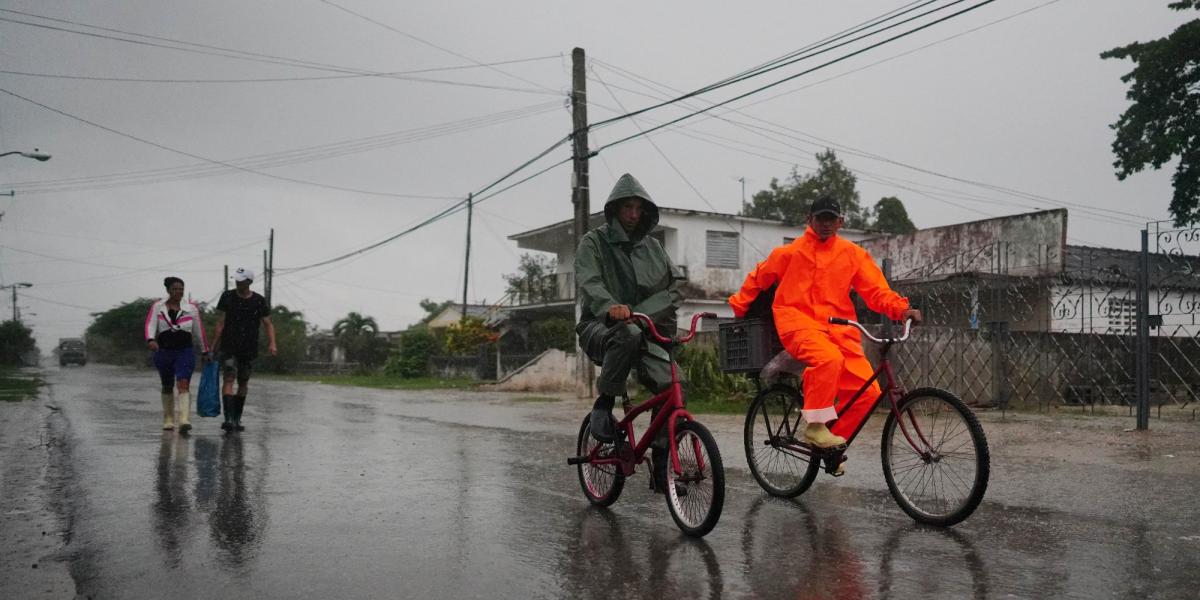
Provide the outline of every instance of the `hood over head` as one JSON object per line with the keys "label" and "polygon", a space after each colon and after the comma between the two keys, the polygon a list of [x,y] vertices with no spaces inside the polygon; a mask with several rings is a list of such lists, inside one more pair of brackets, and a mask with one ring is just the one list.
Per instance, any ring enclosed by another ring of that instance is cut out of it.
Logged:
{"label": "hood over head", "polygon": [[643,216],[636,231],[631,235],[631,239],[637,239],[644,236],[655,228],[659,221],[659,209],[641,183],[630,174],[625,173],[616,182],[606,202],[604,210],[605,221],[611,223],[616,220],[620,202],[625,199],[633,197],[640,198],[643,202]]}

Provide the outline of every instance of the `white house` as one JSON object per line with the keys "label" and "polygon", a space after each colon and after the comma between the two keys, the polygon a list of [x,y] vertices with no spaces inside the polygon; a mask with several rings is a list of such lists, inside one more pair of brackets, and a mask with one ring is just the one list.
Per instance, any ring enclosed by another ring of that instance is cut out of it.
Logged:
{"label": "white house", "polygon": [[[803,226],[791,226],[775,221],[712,212],[661,207],[658,226],[650,234],[658,239],[684,276],[681,287],[685,300],[679,312],[679,325],[686,326],[696,312],[712,312],[721,317],[733,317],[725,299],[739,288],[747,274],[777,246],[787,243],[803,233]],[[509,236],[520,248],[554,254],[559,268],[555,275],[509,295],[496,306],[492,314],[492,322],[499,322],[501,313],[511,326],[553,315],[574,318],[575,286],[573,271],[575,245],[571,220],[566,220]],[[843,229],[839,234],[854,242],[868,236],[859,230]],[[590,228],[603,224],[603,212],[590,215]]]}

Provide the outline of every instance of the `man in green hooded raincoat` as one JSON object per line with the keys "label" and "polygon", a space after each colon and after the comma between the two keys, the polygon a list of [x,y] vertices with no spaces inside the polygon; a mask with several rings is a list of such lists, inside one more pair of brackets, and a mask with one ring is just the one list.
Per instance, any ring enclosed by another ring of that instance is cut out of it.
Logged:
{"label": "man in green hooded raincoat", "polygon": [[660,211],[642,185],[631,174],[623,174],[616,183],[605,205],[605,224],[584,235],[577,250],[574,268],[581,307],[581,319],[576,328],[580,346],[591,359],[602,366],[597,386],[599,394],[593,409],[590,428],[594,437],[601,442],[612,442],[616,435],[612,412],[616,396],[627,396],[626,383],[629,373],[636,368],[638,381],[656,393],[666,390],[671,381],[670,355],[661,346],[648,341],[638,325],[628,321],[633,311],[650,316],[662,336],[674,336],[676,329],[676,312],[683,299],[677,287],[676,269],[659,241],[648,235],[658,224]]}

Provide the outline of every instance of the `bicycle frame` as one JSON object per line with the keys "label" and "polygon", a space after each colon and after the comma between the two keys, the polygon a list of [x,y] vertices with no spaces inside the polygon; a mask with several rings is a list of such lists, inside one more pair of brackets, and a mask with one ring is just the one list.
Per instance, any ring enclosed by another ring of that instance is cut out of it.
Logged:
{"label": "bicycle frame", "polygon": [[[886,400],[889,404],[892,412],[896,414],[901,431],[908,442],[919,453],[923,455],[928,452],[915,442],[909,431],[910,427],[926,449],[931,446],[913,417],[907,427],[898,408],[898,402],[903,396],[906,390],[899,384],[889,358],[889,353],[893,344],[907,340],[912,322],[906,323],[903,335],[899,338],[876,338],[859,323],[845,319],[829,318],[832,324],[855,326],[871,340],[881,345],[879,365],[875,369],[872,375],[855,394],[845,401],[837,405],[837,414],[843,414],[853,405],[860,401],[868,388],[877,381],[881,382],[881,392],[862,420],[846,441],[847,448],[863,429],[880,404]],[[810,457],[821,457],[829,455],[827,450],[814,449],[806,444],[789,445],[789,449],[794,450]]]}
{"label": "bicycle frame", "polygon": [[[608,457],[598,457],[600,446],[592,449],[584,462],[595,464],[610,464],[618,466],[624,475],[632,475],[635,465],[644,462],[645,452],[654,439],[666,426],[669,443],[670,466],[678,476],[682,471],[676,447],[674,443],[679,418],[693,422],[693,416],[684,408],[684,399],[676,362],[672,359],[671,364],[671,382],[668,388],[635,407],[627,410],[617,426],[632,446],[631,451],[618,442],[616,454]],[[647,325],[647,331],[656,341],[674,346],[686,343],[694,337],[697,324],[701,318],[714,315],[710,313],[699,313],[693,316],[689,335],[679,339],[672,339],[661,336],[648,316],[635,312],[633,317]],[[632,424],[639,415],[656,408],[660,409],[639,440]],[[693,440],[694,448],[701,472],[704,466],[698,441]]]}

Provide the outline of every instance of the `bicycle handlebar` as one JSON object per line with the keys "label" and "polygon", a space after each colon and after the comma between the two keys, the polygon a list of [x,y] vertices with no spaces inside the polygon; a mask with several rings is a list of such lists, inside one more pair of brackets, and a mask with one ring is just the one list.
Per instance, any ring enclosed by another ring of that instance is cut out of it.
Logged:
{"label": "bicycle handlebar", "polygon": [[905,320],[903,334],[898,338],[878,338],[873,335],[860,323],[856,321],[835,317],[829,317],[829,323],[839,325],[844,325],[853,326],[857,328],[871,341],[879,344],[897,342],[903,342],[907,340],[910,334],[913,321],[911,318]]}
{"label": "bicycle handlebar", "polygon": [[687,335],[681,338],[669,338],[661,335],[658,331],[653,321],[648,315],[636,312],[631,314],[631,320],[637,320],[643,322],[647,327],[647,332],[657,341],[661,343],[667,343],[684,344],[688,342],[695,336],[698,322],[703,318],[717,318],[716,314],[711,312],[697,313],[693,315],[690,329]]}

